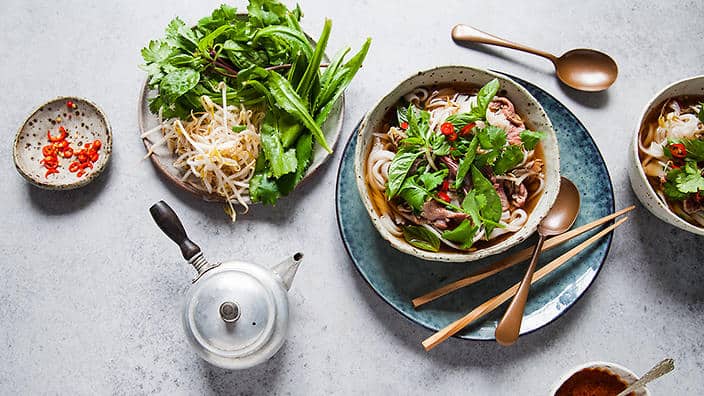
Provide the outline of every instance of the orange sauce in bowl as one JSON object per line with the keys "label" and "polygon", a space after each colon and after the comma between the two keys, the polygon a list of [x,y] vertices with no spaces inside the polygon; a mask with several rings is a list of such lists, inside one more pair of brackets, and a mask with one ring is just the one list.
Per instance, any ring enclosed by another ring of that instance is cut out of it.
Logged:
{"label": "orange sauce in bowl", "polygon": [[[567,379],[556,392],[554,396],[615,396],[626,388],[628,385],[623,379],[607,370],[596,368],[587,368],[577,372]],[[634,396],[633,391],[627,396]]]}

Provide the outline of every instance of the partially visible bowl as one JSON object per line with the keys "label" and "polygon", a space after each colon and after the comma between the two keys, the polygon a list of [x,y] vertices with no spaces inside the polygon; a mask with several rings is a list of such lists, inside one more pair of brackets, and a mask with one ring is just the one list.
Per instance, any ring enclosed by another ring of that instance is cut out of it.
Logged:
{"label": "partially visible bowl", "polygon": [[[13,146],[13,158],[17,171],[29,182],[38,187],[51,190],[67,190],[82,187],[94,180],[102,173],[108,163],[112,148],[112,134],[110,125],[103,111],[96,105],[87,99],[75,97],[58,97],[40,106],[29,115],[16,134]],[[92,165],[93,169],[85,168],[85,174],[79,177],[77,172],[69,172],[69,165],[76,157],[65,158],[59,154],[59,172],[46,176],[47,169],[41,163],[43,157],[42,148],[50,143],[47,137],[48,130],[53,137],[59,134],[58,130],[61,125],[67,130],[67,140],[76,154],[85,144],[101,140],[98,159]],[[66,106],[70,102],[75,105],[75,108]]]}
{"label": "partially visible bowl", "polygon": [[[638,380],[637,375],[627,368],[618,364],[614,363],[599,361],[595,361],[576,366],[563,375],[555,384],[548,395],[555,396],[560,387],[571,377],[575,374],[586,369],[597,369],[605,371],[610,374],[614,375],[618,377],[629,386],[633,383]],[[650,396],[650,393],[647,387],[643,387],[632,393],[636,396]]]}
{"label": "partially visible bowl", "polygon": [[653,214],[660,219],[683,230],[700,235],[704,235],[704,228],[695,226],[676,215],[662,199],[658,196],[646,177],[639,158],[639,143],[641,129],[648,115],[655,107],[661,105],[666,99],[684,95],[704,95],[704,74],[675,82],[666,87],[653,97],[644,107],[631,140],[629,175],[631,185],[636,195],[643,205]]}
{"label": "partially visible bowl", "polygon": [[[556,135],[550,120],[540,104],[527,90],[504,75],[486,70],[467,66],[442,66],[415,73],[400,83],[376,103],[363,119],[359,130],[355,155],[355,170],[357,187],[368,214],[378,232],[386,240],[397,250],[410,255],[431,261],[464,262],[474,261],[503,252],[525,240],[535,232],[538,224],[553,205],[559,190],[560,177],[559,164],[559,152]],[[545,188],[524,226],[504,240],[488,247],[471,252],[451,251],[431,252],[418,249],[407,242],[401,237],[396,237],[381,225],[381,221],[372,204],[365,176],[365,165],[370,146],[373,142],[373,134],[380,126],[389,109],[394,108],[403,96],[418,87],[447,84],[470,84],[478,88],[495,78],[500,82],[500,94],[509,98],[514,104],[518,112],[529,127],[546,132],[547,136],[542,142],[545,164]]]}

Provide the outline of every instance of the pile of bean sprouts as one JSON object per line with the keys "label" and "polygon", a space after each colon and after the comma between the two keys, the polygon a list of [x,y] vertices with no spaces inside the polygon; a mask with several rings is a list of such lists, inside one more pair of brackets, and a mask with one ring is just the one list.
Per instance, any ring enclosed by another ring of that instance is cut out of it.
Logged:
{"label": "pile of bean sprouts", "polygon": [[190,182],[205,189],[209,194],[215,194],[224,198],[227,205],[225,210],[234,223],[236,216],[235,204],[243,206],[243,213],[247,213],[249,198],[249,182],[253,175],[260,148],[259,127],[264,116],[263,112],[227,104],[224,84],[220,83],[223,106],[214,103],[210,97],[204,96],[200,98],[204,113],[194,113],[186,120],[174,119],[162,120],[158,126],[144,133],[143,138],[158,131],[162,133],[163,137],[152,145],[146,156],[156,155],[154,149],[165,144],[170,152],[175,154],[174,166],[182,171],[181,180]]}

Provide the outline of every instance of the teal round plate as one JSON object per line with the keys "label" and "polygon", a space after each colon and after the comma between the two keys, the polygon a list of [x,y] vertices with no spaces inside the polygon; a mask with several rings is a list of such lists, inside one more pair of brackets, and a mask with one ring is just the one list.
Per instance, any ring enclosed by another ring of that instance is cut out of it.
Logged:
{"label": "teal round plate", "polygon": [[[355,181],[354,160],[357,132],[357,127],[346,144],[338,172],[336,191],[336,208],[339,230],[349,256],[363,278],[381,298],[410,320],[434,331],[441,329],[492,297],[507,289],[520,280],[525,270],[525,264],[514,267],[443,297],[415,310],[411,303],[412,299],[472,273],[501,258],[535,243],[535,236],[504,254],[469,263],[447,263],[426,261],[399,252],[380,236],[371,221],[360,198]],[[580,190],[581,207],[575,228],[614,212],[613,188],[606,165],[595,143],[582,123],[559,101],[539,87],[513,76],[508,76],[528,90],[543,106],[557,133],[560,150],[561,174],[572,180]],[[550,323],[562,315],[584,294],[596,277],[607,256],[612,238],[609,234],[532,286],[521,329],[521,334],[532,332]],[[457,334],[459,338],[475,340],[493,340],[495,327],[505,308],[502,307]],[[582,235],[541,255],[540,267],[596,233],[598,229]]]}

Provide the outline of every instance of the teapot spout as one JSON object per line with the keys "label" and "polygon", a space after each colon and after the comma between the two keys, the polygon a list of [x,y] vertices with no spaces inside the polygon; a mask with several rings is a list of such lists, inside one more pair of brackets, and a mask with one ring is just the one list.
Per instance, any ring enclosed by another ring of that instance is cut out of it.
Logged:
{"label": "teapot spout", "polygon": [[303,258],[303,253],[297,252],[292,256],[285,259],[278,264],[273,267],[272,269],[281,279],[284,283],[287,290],[291,287],[294,278],[296,274],[300,264]]}

